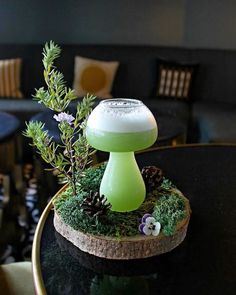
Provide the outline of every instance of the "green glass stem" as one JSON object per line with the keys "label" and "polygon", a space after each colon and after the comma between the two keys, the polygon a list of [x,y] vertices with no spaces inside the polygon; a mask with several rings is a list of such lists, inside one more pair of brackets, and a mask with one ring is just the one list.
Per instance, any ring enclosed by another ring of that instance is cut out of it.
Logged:
{"label": "green glass stem", "polygon": [[107,166],[101,183],[100,190],[100,194],[105,196],[112,206],[112,211],[124,212],[136,210],[143,202],[145,198],[146,191],[144,182],[138,166],[135,159],[134,152],[111,152]]}

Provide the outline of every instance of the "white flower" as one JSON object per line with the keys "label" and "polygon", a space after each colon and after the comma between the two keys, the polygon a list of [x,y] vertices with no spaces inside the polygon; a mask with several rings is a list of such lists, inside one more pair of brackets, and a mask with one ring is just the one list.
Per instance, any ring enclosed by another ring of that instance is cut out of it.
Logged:
{"label": "white flower", "polygon": [[64,112],[59,113],[58,115],[54,115],[53,117],[56,121],[60,122],[65,121],[70,125],[71,125],[75,118],[71,115]]}
{"label": "white flower", "polygon": [[146,235],[151,235],[155,236],[159,235],[161,227],[161,224],[155,220],[156,219],[149,214],[145,214],[142,219],[142,222],[139,227],[140,232],[141,232]]}

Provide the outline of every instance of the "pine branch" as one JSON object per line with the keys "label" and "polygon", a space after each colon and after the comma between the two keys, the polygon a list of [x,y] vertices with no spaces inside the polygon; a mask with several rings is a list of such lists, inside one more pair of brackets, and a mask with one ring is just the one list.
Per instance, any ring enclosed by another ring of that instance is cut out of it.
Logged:
{"label": "pine branch", "polygon": [[65,87],[65,83],[63,74],[57,70],[54,65],[54,61],[60,56],[61,50],[59,46],[50,41],[50,44],[46,43],[45,47],[43,50],[43,55],[44,77],[45,81],[48,89],[46,90],[42,87],[38,89],[33,97],[41,103],[42,103],[47,107],[54,111],[61,112],[65,110],[68,106],[71,101],[77,98],[77,97],[72,89]]}
{"label": "pine branch", "polygon": [[63,76],[60,72],[55,69],[54,62],[56,58],[58,58],[61,52],[60,48],[51,41],[50,43],[45,45],[43,52],[44,78],[47,86],[47,90],[42,87],[37,90],[35,97],[40,103],[44,103],[46,107],[61,113],[53,117],[59,122],[58,127],[60,132],[61,144],[54,143],[53,138],[49,137],[48,133],[45,129],[45,125],[41,122],[29,122],[26,126],[26,130],[22,133],[26,136],[31,138],[35,147],[45,162],[49,163],[53,168],[58,170],[58,176],[66,180],[71,186],[74,195],[77,195],[77,184],[80,180],[83,174],[84,169],[91,163],[91,157],[94,151],[87,142],[84,132],[88,116],[91,112],[95,97],[89,94],[83,98],[82,102],[77,104],[76,114],[75,119],[71,114],[63,112],[67,107],[71,101],[75,98],[74,91],[66,87]]}

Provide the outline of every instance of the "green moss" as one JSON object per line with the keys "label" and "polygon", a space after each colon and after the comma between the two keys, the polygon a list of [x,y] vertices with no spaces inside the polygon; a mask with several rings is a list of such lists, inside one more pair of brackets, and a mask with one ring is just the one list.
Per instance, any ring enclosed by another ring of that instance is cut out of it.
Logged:
{"label": "green moss", "polygon": [[82,191],[88,192],[92,191],[94,192],[99,191],[100,184],[106,167],[106,165],[104,164],[98,167],[91,167],[87,169],[84,173],[84,176],[81,178],[80,183],[81,187],[80,187]]}
{"label": "green moss", "polygon": [[165,178],[166,177],[163,177],[163,181],[160,188],[162,190],[168,190],[166,191],[173,189],[171,188],[175,188],[175,186],[170,180]]}
{"label": "green moss", "polygon": [[82,199],[85,195],[85,193],[81,193],[80,195],[75,197],[73,196],[65,198],[60,196],[54,203],[55,208],[59,214],[63,219],[66,223],[76,230],[80,230],[84,232],[88,232],[92,234],[96,234],[112,236],[117,237],[126,236],[130,236],[138,234],[138,229],[139,219],[143,216],[139,216],[139,214],[135,214],[132,212],[122,213],[110,211],[108,215],[104,219],[92,218],[87,215],[80,210],[80,204]]}
{"label": "green moss", "polygon": [[163,235],[164,234],[168,236],[174,234],[177,223],[182,220],[186,216],[185,205],[185,201],[176,194],[173,193],[169,194],[171,193],[164,195],[163,195],[158,199],[153,212],[152,214],[155,219],[161,223]]}
{"label": "green moss", "polygon": [[138,228],[142,217],[145,213],[150,213],[161,223],[163,235],[171,235],[175,232],[176,224],[186,216],[184,200],[177,194],[173,190],[174,186],[168,179],[164,179],[163,183],[158,188],[147,195],[145,200],[138,210],[123,213],[111,211],[105,216],[102,218],[94,217],[92,218],[80,210],[80,205],[90,191],[98,191],[105,168],[104,164],[100,167],[87,169],[84,177],[80,184],[80,192],[78,196],[74,197],[70,188],[66,190],[53,202],[56,210],[66,223],[76,230],[98,235],[112,236],[118,238],[125,236],[131,236],[139,234]]}

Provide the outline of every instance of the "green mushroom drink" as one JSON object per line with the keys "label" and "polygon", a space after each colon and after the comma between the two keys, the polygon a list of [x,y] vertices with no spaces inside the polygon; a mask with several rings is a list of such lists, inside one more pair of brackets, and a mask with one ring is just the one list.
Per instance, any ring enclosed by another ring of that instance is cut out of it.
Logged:
{"label": "green mushroom drink", "polygon": [[96,146],[98,150],[110,152],[109,151],[117,152],[132,151],[140,150],[150,146],[154,143],[157,137],[157,128],[149,130],[137,132],[126,132],[122,133],[118,132],[112,132],[94,129],[87,127],[86,132],[87,138],[92,146]]}
{"label": "green mushroom drink", "polygon": [[93,111],[88,119],[86,131],[87,141],[94,147],[100,150],[110,152],[110,157],[100,187],[100,194],[103,194],[111,204],[113,211],[125,212],[138,209],[144,200],[146,192],[144,182],[134,156],[134,151],[140,150],[150,146],[157,140],[157,126],[154,117],[150,111],[141,101],[132,99],[110,99],[101,102]]}

